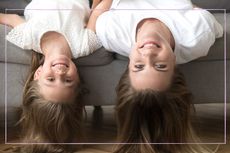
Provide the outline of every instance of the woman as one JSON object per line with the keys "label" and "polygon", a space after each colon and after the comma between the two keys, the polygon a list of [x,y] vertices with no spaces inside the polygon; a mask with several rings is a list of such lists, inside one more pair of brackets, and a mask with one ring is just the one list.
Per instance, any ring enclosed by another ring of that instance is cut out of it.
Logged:
{"label": "woman", "polygon": [[[97,35],[106,49],[129,57],[129,64],[117,87],[117,100],[116,111],[118,126],[118,137],[120,142],[125,143],[142,143],[140,144],[122,144],[118,146],[115,152],[124,153],[131,152],[144,153],[142,152],[155,153],[199,153],[208,152],[208,150],[199,145],[188,145],[187,143],[195,143],[199,142],[192,129],[190,117],[192,105],[192,96],[186,85],[184,77],[176,68],[176,64],[182,64],[203,56],[207,55],[209,49],[216,39],[223,35],[223,30],[221,26],[212,15],[207,11],[194,7],[190,0],[166,0],[162,1],[158,0],[114,0],[110,10],[98,16],[95,29]],[[174,143],[185,143],[184,145],[179,145]],[[158,143],[166,143],[164,146]]]}

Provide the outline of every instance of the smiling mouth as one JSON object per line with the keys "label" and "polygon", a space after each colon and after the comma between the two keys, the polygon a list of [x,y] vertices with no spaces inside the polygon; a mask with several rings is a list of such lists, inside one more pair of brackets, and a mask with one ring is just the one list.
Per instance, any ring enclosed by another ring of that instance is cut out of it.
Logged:
{"label": "smiling mouth", "polygon": [[58,67],[62,66],[65,66],[66,68],[70,67],[65,63],[56,63],[51,65],[53,66],[51,67],[60,66]]}
{"label": "smiling mouth", "polygon": [[139,47],[142,48],[151,48],[155,47],[160,48],[161,46],[157,43],[153,41],[149,41],[144,43]]}
{"label": "smiling mouth", "polygon": [[64,66],[68,68],[69,66],[69,61],[68,60],[64,58],[65,59],[58,59],[52,62],[52,67],[59,66]]}

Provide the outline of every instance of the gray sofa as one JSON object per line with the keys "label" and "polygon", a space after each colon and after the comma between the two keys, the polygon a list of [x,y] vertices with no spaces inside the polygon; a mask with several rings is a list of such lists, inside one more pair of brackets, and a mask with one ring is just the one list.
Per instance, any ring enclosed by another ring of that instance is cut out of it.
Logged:
{"label": "gray sofa", "polygon": [[[224,26],[226,25],[226,35],[222,38],[217,40],[210,50],[209,55],[183,65],[178,66],[185,75],[189,87],[194,95],[194,104],[209,103],[214,103],[223,104],[226,98],[227,102],[230,102],[230,94],[224,94],[229,92],[230,83],[228,79],[225,83],[225,76],[229,78],[230,66],[230,44],[229,40],[230,30],[230,13],[227,13],[230,9],[230,0],[218,0],[220,1],[212,0],[193,0],[194,3],[199,6],[208,9],[228,9],[225,15],[223,10],[217,11],[212,11],[219,22]],[[115,105],[115,88],[121,75],[124,71],[127,65],[128,59],[120,55],[108,52],[103,47],[93,54],[87,57],[76,60],[81,75],[84,80],[84,86],[86,90],[86,94],[83,98],[85,104],[97,106],[106,105]],[[0,25],[0,84],[1,88],[0,95],[0,127],[4,127],[4,114],[7,109],[7,117],[8,127],[13,126],[18,118],[18,108],[21,104],[21,98],[23,85],[23,81],[28,70],[31,51],[25,51],[5,41],[5,30],[7,31],[10,29]],[[0,5],[0,10],[2,11],[6,8],[24,8],[26,1],[20,0],[1,0]]]}

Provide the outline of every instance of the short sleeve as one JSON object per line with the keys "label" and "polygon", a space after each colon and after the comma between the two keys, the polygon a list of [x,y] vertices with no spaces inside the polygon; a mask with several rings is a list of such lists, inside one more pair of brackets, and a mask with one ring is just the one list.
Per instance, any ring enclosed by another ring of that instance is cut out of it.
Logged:
{"label": "short sleeve", "polygon": [[30,31],[27,22],[26,22],[24,23],[23,23],[19,25],[14,28],[7,34],[6,39],[10,42],[19,47],[23,49],[32,49],[32,43],[31,39],[27,38],[29,34],[27,33]]}
{"label": "short sleeve", "polygon": [[93,53],[93,52],[101,47],[102,47],[101,41],[98,39],[97,35],[93,31],[89,29],[85,29],[83,35],[82,40],[82,44],[80,44],[80,50],[76,50],[72,48],[71,47],[72,53],[74,58],[76,58],[89,55],[89,54]]}
{"label": "short sleeve", "polygon": [[45,22],[37,21],[36,18],[34,19],[32,19],[24,23],[17,26],[10,31],[6,37],[7,40],[17,46],[23,49],[27,49],[29,50],[31,49],[37,52],[42,53],[42,51],[40,45],[40,40],[44,33],[45,33],[49,31],[55,31],[59,32],[59,31],[56,27],[51,24]]}
{"label": "short sleeve", "polygon": [[178,46],[176,46],[175,51],[176,59],[176,63],[179,64],[187,63],[188,62],[207,55],[210,48],[214,43],[215,41],[215,34],[210,31],[206,31],[200,35],[195,39],[194,40],[189,42],[185,45],[182,44]]}
{"label": "short sleeve", "polygon": [[177,28],[178,34],[174,34],[175,42],[176,42],[175,49],[176,60],[177,64],[182,64],[196,59],[207,55],[211,46],[213,45],[217,37],[218,38],[219,38],[223,36],[223,28],[221,25],[210,12],[207,11],[202,9],[195,9],[193,10],[188,10],[182,17],[185,19],[180,24],[180,25],[176,27],[180,27],[180,29]]}

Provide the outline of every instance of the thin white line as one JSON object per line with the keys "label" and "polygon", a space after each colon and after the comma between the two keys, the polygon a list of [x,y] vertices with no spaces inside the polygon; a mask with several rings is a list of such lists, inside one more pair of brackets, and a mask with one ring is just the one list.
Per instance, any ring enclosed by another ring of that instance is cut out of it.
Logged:
{"label": "thin white line", "polygon": [[[224,101],[225,99],[224,106],[225,106],[224,111],[224,127],[224,142],[203,143],[11,143],[7,142],[7,103],[7,42],[5,39],[5,144],[16,144],[20,145],[41,144],[79,144],[101,144],[226,144],[227,142],[227,138],[226,133],[227,135],[226,119],[226,9],[196,9],[199,10],[209,10],[209,11],[213,10],[220,11],[224,11],[225,25],[224,24],[225,29],[224,36],[224,74],[225,75],[224,78],[225,85],[224,86]],[[118,10],[141,10],[139,11],[148,10],[179,10],[177,9],[115,9]],[[7,13],[7,11],[16,10],[25,10],[23,9],[5,9],[5,13]],[[6,32],[7,26],[5,26],[5,35],[6,37]],[[71,9],[60,9],[63,10],[73,10]],[[34,9],[37,10],[45,10],[43,9]],[[55,10],[55,9],[45,9],[48,10]],[[178,9],[181,10],[189,10],[187,9]],[[195,9],[190,9],[193,10],[197,10]]]}
{"label": "thin white line", "polygon": [[224,111],[224,141],[226,145],[227,141],[227,116],[226,118],[227,114],[227,95],[226,97],[227,91],[226,92],[227,88],[227,71],[226,73],[227,68],[226,53],[226,19],[227,21],[226,16],[226,10],[225,8],[224,17],[224,30],[225,28],[224,35],[224,108],[225,106]]}
{"label": "thin white line", "polygon": [[[4,43],[5,45],[5,76],[4,74],[5,78],[4,82],[5,88],[5,96],[4,94],[5,98],[4,96],[5,102],[5,143],[7,143],[7,127],[8,129],[7,124],[7,43],[6,38]],[[6,35],[6,31],[7,27],[5,24],[4,28],[5,32],[5,37]]]}

